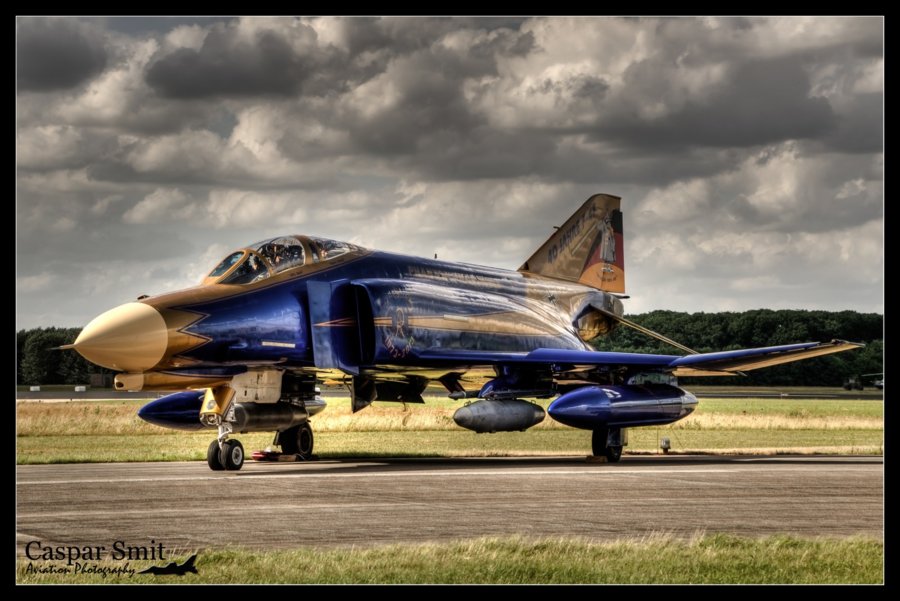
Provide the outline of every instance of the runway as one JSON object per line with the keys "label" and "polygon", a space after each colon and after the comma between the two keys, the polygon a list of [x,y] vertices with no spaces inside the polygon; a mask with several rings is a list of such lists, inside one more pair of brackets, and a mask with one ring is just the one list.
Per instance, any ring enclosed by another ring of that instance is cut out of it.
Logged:
{"label": "runway", "polygon": [[441,541],[490,535],[561,536],[574,535],[598,541],[637,537],[662,532],[687,537],[699,531],[758,535],[788,533],[810,536],[864,534],[883,538],[883,462],[881,457],[627,456],[618,464],[587,463],[583,457],[549,458],[388,459],[327,461],[296,464],[248,462],[241,472],[211,472],[204,462],[109,464],[30,465],[17,467],[17,539],[20,547],[32,539],[48,544],[107,545],[119,539],[137,545],[153,539],[171,549],[223,548],[235,545],[261,549],[301,547],[365,546],[395,542]]}

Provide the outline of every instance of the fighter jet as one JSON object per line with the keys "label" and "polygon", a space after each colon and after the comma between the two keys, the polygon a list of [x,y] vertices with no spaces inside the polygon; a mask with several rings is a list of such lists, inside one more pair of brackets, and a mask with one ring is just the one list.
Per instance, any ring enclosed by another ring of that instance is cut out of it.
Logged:
{"label": "fighter jet", "polygon": [[187,574],[188,572],[198,574],[195,564],[197,553],[189,557],[181,566],[175,562],[171,562],[165,566],[152,566],[138,573],[141,574],[168,575],[173,575],[182,576]]}
{"label": "fighter jet", "polygon": [[[616,463],[627,443],[627,428],[666,424],[682,419],[694,410],[698,399],[677,386],[677,376],[729,376],[760,368],[851,349],[862,345],[837,340],[701,354],[623,318],[624,281],[623,220],[619,197],[601,194],[592,196],[515,271],[399,255],[308,235],[287,235],[251,244],[228,254],[198,286],[130,302],[103,313],[87,325],[71,346],[91,362],[117,371],[116,390],[179,391],[145,405],[138,414],[149,423],[184,430],[215,429],[217,434],[208,447],[207,460],[212,470],[239,470],[246,455],[235,433],[273,431],[283,453],[307,459],[313,455],[314,439],[310,419],[326,407],[317,387],[324,380],[344,381],[350,390],[354,413],[377,401],[419,403],[428,384],[442,385],[453,400],[472,399],[454,413],[456,424],[477,432],[524,431],[545,419],[544,408],[526,399],[556,398],[546,412],[560,423],[593,431],[592,453]],[[589,342],[624,325],[671,344],[685,354],[657,355],[595,351]]]}

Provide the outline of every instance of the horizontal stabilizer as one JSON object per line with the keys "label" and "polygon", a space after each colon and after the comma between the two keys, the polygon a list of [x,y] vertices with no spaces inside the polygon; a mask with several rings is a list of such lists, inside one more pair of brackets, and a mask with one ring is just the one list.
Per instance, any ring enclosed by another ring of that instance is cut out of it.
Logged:
{"label": "horizontal stabilizer", "polygon": [[673,361],[670,366],[676,368],[673,373],[677,376],[730,375],[737,372],[748,371],[863,347],[863,344],[837,340],[825,343],[807,343],[701,354],[685,356]]}

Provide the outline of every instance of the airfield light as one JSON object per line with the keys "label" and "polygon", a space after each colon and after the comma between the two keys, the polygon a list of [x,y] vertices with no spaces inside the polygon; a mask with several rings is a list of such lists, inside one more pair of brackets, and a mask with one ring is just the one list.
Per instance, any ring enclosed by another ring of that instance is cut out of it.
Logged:
{"label": "airfield light", "polygon": [[660,447],[664,454],[668,454],[668,453],[671,448],[671,443],[669,437],[663,437],[660,442]]}

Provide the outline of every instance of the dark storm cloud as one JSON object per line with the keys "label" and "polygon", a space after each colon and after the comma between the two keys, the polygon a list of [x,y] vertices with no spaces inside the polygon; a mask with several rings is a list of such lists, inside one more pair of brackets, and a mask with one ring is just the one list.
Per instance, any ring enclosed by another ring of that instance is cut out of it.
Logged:
{"label": "dark storm cloud", "polygon": [[879,152],[883,147],[883,128],[884,98],[882,93],[866,93],[856,95],[852,98],[843,112],[836,120],[836,128],[825,137],[823,141],[828,149],[851,153],[866,153]]}
{"label": "dark storm cloud", "polygon": [[[836,115],[825,98],[810,97],[809,77],[796,58],[750,62],[738,65],[729,79],[709,91],[709,99],[702,103],[695,101],[659,119],[640,119],[633,115],[600,127],[599,135],[627,145],[645,148],[663,146],[667,148],[688,146],[741,147],[775,143],[786,140],[822,137],[836,126]],[[666,103],[665,81],[659,79],[660,66],[647,61],[633,64],[626,72],[624,85],[631,88],[633,94],[650,94]]]}
{"label": "dark storm cloud", "polygon": [[179,26],[208,26],[218,23],[233,21],[233,18],[221,17],[136,17],[122,16],[120,17],[107,17],[103,19],[111,30],[127,34],[165,33]]}
{"label": "dark storm cloud", "polygon": [[217,24],[210,31],[200,49],[182,48],[162,57],[149,67],[146,74],[147,83],[163,96],[175,98],[201,98],[219,96],[291,95],[297,92],[312,70],[311,60],[298,54],[280,34],[273,31],[259,31],[251,43],[236,39],[232,28]]}
{"label": "dark storm cloud", "polygon": [[483,122],[483,118],[472,111],[462,92],[461,83],[467,74],[476,75],[492,73],[495,67],[492,58],[462,57],[455,53],[437,50],[416,53],[405,60],[392,74],[392,81],[398,92],[398,99],[388,108],[350,124],[352,136],[365,151],[392,154],[410,154],[429,147],[438,148],[453,147],[475,127]]}
{"label": "dark storm cloud", "polygon": [[[687,149],[735,150],[794,140],[820,140],[844,150],[857,146],[867,150],[880,145],[880,137],[870,135],[881,127],[878,111],[850,115],[866,121],[864,128],[856,127],[856,121],[837,114],[826,98],[813,96],[807,67],[800,55],[748,60],[732,49],[718,47],[708,53],[729,66],[723,81],[711,83],[705,96],[694,97],[658,118],[640,117],[632,107],[649,99],[670,105],[670,86],[681,77],[676,53],[667,48],[650,58],[632,63],[623,73],[623,81],[614,85],[599,75],[581,74],[565,79],[543,79],[527,90],[529,95],[555,95],[563,110],[573,101],[587,101],[594,120],[570,126],[528,124],[514,129],[494,127],[464,93],[466,83],[487,76],[496,76],[498,58],[539,52],[533,33],[504,28],[461,52],[428,45],[418,30],[410,34],[407,20],[350,21],[344,24],[349,45],[357,51],[391,48],[384,62],[397,100],[382,110],[365,114],[333,113],[335,126],[346,130],[351,144],[340,152],[375,153],[404,171],[412,169],[425,179],[446,180],[533,175],[570,181],[602,180],[616,182],[637,177],[647,183],[659,184],[734,167],[744,156],[736,152],[718,154],[712,162],[679,159]],[[564,136],[588,135],[599,143],[618,145],[614,155],[583,148],[574,152],[560,141]],[[682,64],[703,65],[708,58],[702,47],[679,59]],[[446,27],[446,21],[432,19],[418,27],[435,35]],[[286,136],[281,143],[286,152],[302,154],[301,146]],[[732,24],[736,29],[752,29],[750,22]]]}
{"label": "dark storm cloud", "polygon": [[[467,78],[495,71],[497,56],[525,56],[535,48],[532,32],[519,33],[508,28],[509,20],[480,20],[440,18],[419,20],[350,18],[339,20],[347,50],[314,43],[317,35],[309,26],[297,25],[300,35],[309,39],[300,52],[284,38],[282,32],[262,30],[249,42],[241,38],[237,28],[229,24],[214,24],[200,49],[182,48],[160,57],[147,68],[146,82],[161,95],[172,98],[202,98],[218,96],[290,96],[294,95],[333,96],[362,83],[383,72],[392,59],[412,57],[419,73],[425,76],[432,69],[447,69],[443,76],[458,86]],[[477,24],[479,31],[498,31],[497,35],[479,40],[464,52],[450,53],[434,47],[435,39],[464,27]],[[423,60],[421,54],[431,56]]]}
{"label": "dark storm cloud", "polygon": [[73,88],[101,72],[106,65],[107,55],[102,37],[97,31],[74,19],[28,18],[18,18],[16,57],[17,61],[17,82],[19,90],[45,92]]}
{"label": "dark storm cloud", "polygon": [[407,165],[409,169],[418,168],[423,179],[445,181],[516,177],[525,174],[538,174],[550,171],[543,162],[553,156],[555,149],[554,141],[536,132],[524,132],[513,134],[498,132],[487,126],[469,127],[462,120],[460,129],[455,129],[451,126],[433,134],[427,141],[421,140],[415,141],[410,137],[405,138],[408,144],[419,144],[422,150],[414,157],[404,157],[397,162]]}
{"label": "dark storm cloud", "polygon": [[583,97],[588,98],[597,103],[601,102],[611,86],[603,79],[593,76],[583,76],[577,83],[574,93],[575,97]]}
{"label": "dark storm cloud", "polygon": [[[560,19],[403,18],[101,19],[19,19],[17,133],[17,321],[20,326],[81,325],[102,310],[141,295],[195,284],[230,248],[290,231],[328,236],[386,250],[515,268],[590,194],[601,191],[623,196],[631,312],[656,308],[715,310],[768,306],[880,310],[883,297],[883,19]],[[33,61],[56,53],[51,65]]]}
{"label": "dark storm cloud", "polygon": [[[502,56],[525,56],[535,48],[533,34],[504,28],[497,30],[488,38],[481,38],[463,51],[453,50],[434,44],[434,36],[407,35],[414,31],[409,20],[391,21],[375,21],[370,32],[357,20],[349,20],[348,42],[357,54],[389,39],[398,39],[400,48],[390,46],[390,60],[381,61],[385,68],[391,63],[390,71],[382,73],[372,68],[354,70],[351,58],[331,56],[328,66],[316,75],[324,82],[339,77],[361,83],[380,74],[389,80],[396,99],[383,109],[365,113],[336,111],[323,118],[347,131],[351,152],[377,155],[392,160],[412,163],[427,177],[468,179],[493,176],[502,177],[532,168],[531,164],[517,166],[536,152],[545,154],[552,149],[552,142],[543,135],[543,141],[526,132],[521,137],[489,127],[485,117],[474,110],[464,92],[466,82],[477,78],[498,76],[497,61]],[[280,144],[289,153],[298,156],[309,152],[307,145],[295,141],[288,135]],[[586,88],[597,94],[603,94],[605,82],[596,78],[583,78],[578,89]],[[425,31],[442,31],[454,24],[449,20],[429,20]],[[360,29],[368,31],[371,37],[358,33]]]}
{"label": "dark storm cloud", "polygon": [[[431,46],[436,40],[449,33],[466,29],[490,31],[503,30],[517,31],[526,20],[522,18],[462,18],[440,17],[417,19],[398,17],[386,17],[382,18],[344,18],[339,20],[350,54],[355,55],[367,51],[379,51],[387,49],[393,54],[400,55]],[[530,32],[526,32],[523,36],[515,38],[511,50],[521,55],[531,50],[534,40]]]}

